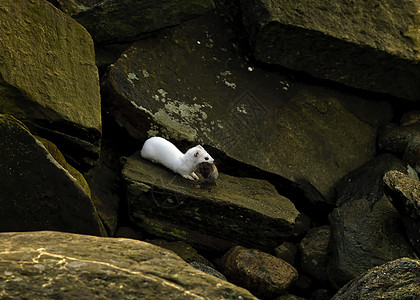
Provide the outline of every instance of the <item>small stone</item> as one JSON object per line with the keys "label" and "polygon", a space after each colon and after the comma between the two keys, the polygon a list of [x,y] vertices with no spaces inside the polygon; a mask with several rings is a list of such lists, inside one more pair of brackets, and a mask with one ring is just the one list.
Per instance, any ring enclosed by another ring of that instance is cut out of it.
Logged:
{"label": "small stone", "polygon": [[328,246],[330,240],[331,230],[329,226],[323,226],[310,229],[307,234],[298,245],[300,252],[300,267],[303,271],[319,281],[327,284],[328,280],[327,270],[329,258]]}
{"label": "small stone", "polygon": [[282,259],[292,265],[294,264],[295,258],[297,251],[297,246],[290,242],[284,242],[284,243],[274,249],[275,256],[281,259]]}
{"label": "small stone", "polygon": [[227,252],[222,259],[222,267],[227,278],[238,285],[246,288],[259,297],[272,297],[279,296],[285,293],[291,284],[298,278],[298,274],[295,268],[285,261],[258,250],[245,248],[241,246],[236,246]]}

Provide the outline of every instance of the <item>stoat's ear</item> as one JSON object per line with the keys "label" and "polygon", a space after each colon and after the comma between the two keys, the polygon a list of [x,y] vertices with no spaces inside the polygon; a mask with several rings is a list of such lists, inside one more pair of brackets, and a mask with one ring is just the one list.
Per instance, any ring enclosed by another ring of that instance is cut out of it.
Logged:
{"label": "stoat's ear", "polygon": [[198,157],[200,154],[200,150],[196,150],[194,154],[194,157]]}
{"label": "stoat's ear", "polygon": [[200,145],[195,146],[200,149],[204,150],[204,148]]}

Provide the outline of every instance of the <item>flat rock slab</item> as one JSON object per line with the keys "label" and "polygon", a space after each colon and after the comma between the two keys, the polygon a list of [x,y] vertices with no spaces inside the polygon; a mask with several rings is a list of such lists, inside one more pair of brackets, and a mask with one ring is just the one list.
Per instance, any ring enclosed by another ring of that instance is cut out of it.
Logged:
{"label": "flat rock slab", "polygon": [[247,291],[215,277],[196,270],[170,251],[144,242],[128,239],[104,238],[56,232],[47,232],[12,233],[0,233],[0,297],[8,299],[191,299],[244,299],[248,300],[256,299]]}
{"label": "flat rock slab", "polygon": [[224,251],[236,244],[263,249],[272,249],[289,236],[299,213],[288,199],[278,194],[273,186],[265,181],[247,178],[238,178],[221,174],[216,185],[206,184],[199,185],[169,171],[165,168],[142,159],[139,152],[127,159],[122,172],[123,177],[127,184],[127,196],[130,217],[137,225],[154,234],[165,237],[187,241],[203,248],[210,248]]}
{"label": "flat rock slab", "polygon": [[343,94],[335,91],[299,83],[288,77],[275,72],[268,72],[250,65],[235,49],[217,15],[212,14],[186,23],[161,35],[134,43],[109,70],[104,86],[106,102],[118,123],[127,129],[132,136],[141,141],[152,135],[160,135],[173,140],[195,142],[213,146],[235,160],[281,176],[293,182],[307,181],[325,196],[330,194],[333,186],[347,173],[372,157],[375,151],[375,129],[350,111],[344,103],[349,103],[364,108],[368,120],[374,120],[378,111],[388,111],[382,103],[369,103],[364,99]]}
{"label": "flat rock slab", "polygon": [[11,116],[0,114],[0,207],[0,231],[56,230],[96,235],[106,235],[105,231],[86,188],[82,186],[79,181],[57,162],[40,141],[34,137],[22,123]]}
{"label": "flat rock slab", "polygon": [[95,63],[95,57],[92,39],[89,34],[81,25],[46,1],[36,0],[29,2],[25,0],[2,0],[0,4],[0,69],[0,113],[12,114],[27,125],[32,131],[48,138],[59,146],[66,145],[69,150],[66,154],[81,164],[90,164],[99,156],[99,143],[101,135],[101,107],[98,72]]}
{"label": "flat rock slab", "polygon": [[416,0],[356,1],[313,0],[297,1],[253,0],[241,0],[244,17],[244,23],[250,34],[255,56],[260,61],[282,65],[292,69],[305,71],[317,77],[338,81],[347,85],[376,92],[387,93],[412,100],[420,100],[420,86],[417,79],[420,75],[419,63],[420,59],[420,3]]}

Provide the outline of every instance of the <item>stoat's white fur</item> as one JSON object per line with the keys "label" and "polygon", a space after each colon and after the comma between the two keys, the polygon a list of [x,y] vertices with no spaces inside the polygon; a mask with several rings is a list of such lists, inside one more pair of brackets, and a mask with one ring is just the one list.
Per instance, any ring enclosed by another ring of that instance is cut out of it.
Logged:
{"label": "stoat's white fur", "polygon": [[202,146],[198,145],[190,149],[184,154],[172,143],[165,139],[160,137],[153,137],[146,140],[141,151],[141,156],[146,159],[159,163],[177,173],[188,179],[193,180],[199,179],[197,175],[194,172],[198,165],[203,162],[213,163],[214,159],[206,152]]}

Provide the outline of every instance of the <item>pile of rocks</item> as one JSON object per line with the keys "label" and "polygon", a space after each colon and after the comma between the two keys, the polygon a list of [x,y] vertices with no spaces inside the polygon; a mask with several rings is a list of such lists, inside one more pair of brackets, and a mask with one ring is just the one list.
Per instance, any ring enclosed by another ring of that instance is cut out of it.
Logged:
{"label": "pile of rocks", "polygon": [[[7,298],[69,298],[78,296],[113,298],[232,299],[351,299],[415,297],[420,291],[419,277],[420,233],[420,112],[411,108],[420,98],[418,79],[420,27],[417,1],[384,1],[375,5],[360,0],[339,4],[333,1],[248,1],[175,0],[156,1],[72,0],[5,0],[0,5],[0,168],[1,235],[0,296]],[[200,142],[215,159],[220,174],[216,182],[189,181],[160,166],[142,159],[138,150],[149,136],[165,136],[183,151]]]}

